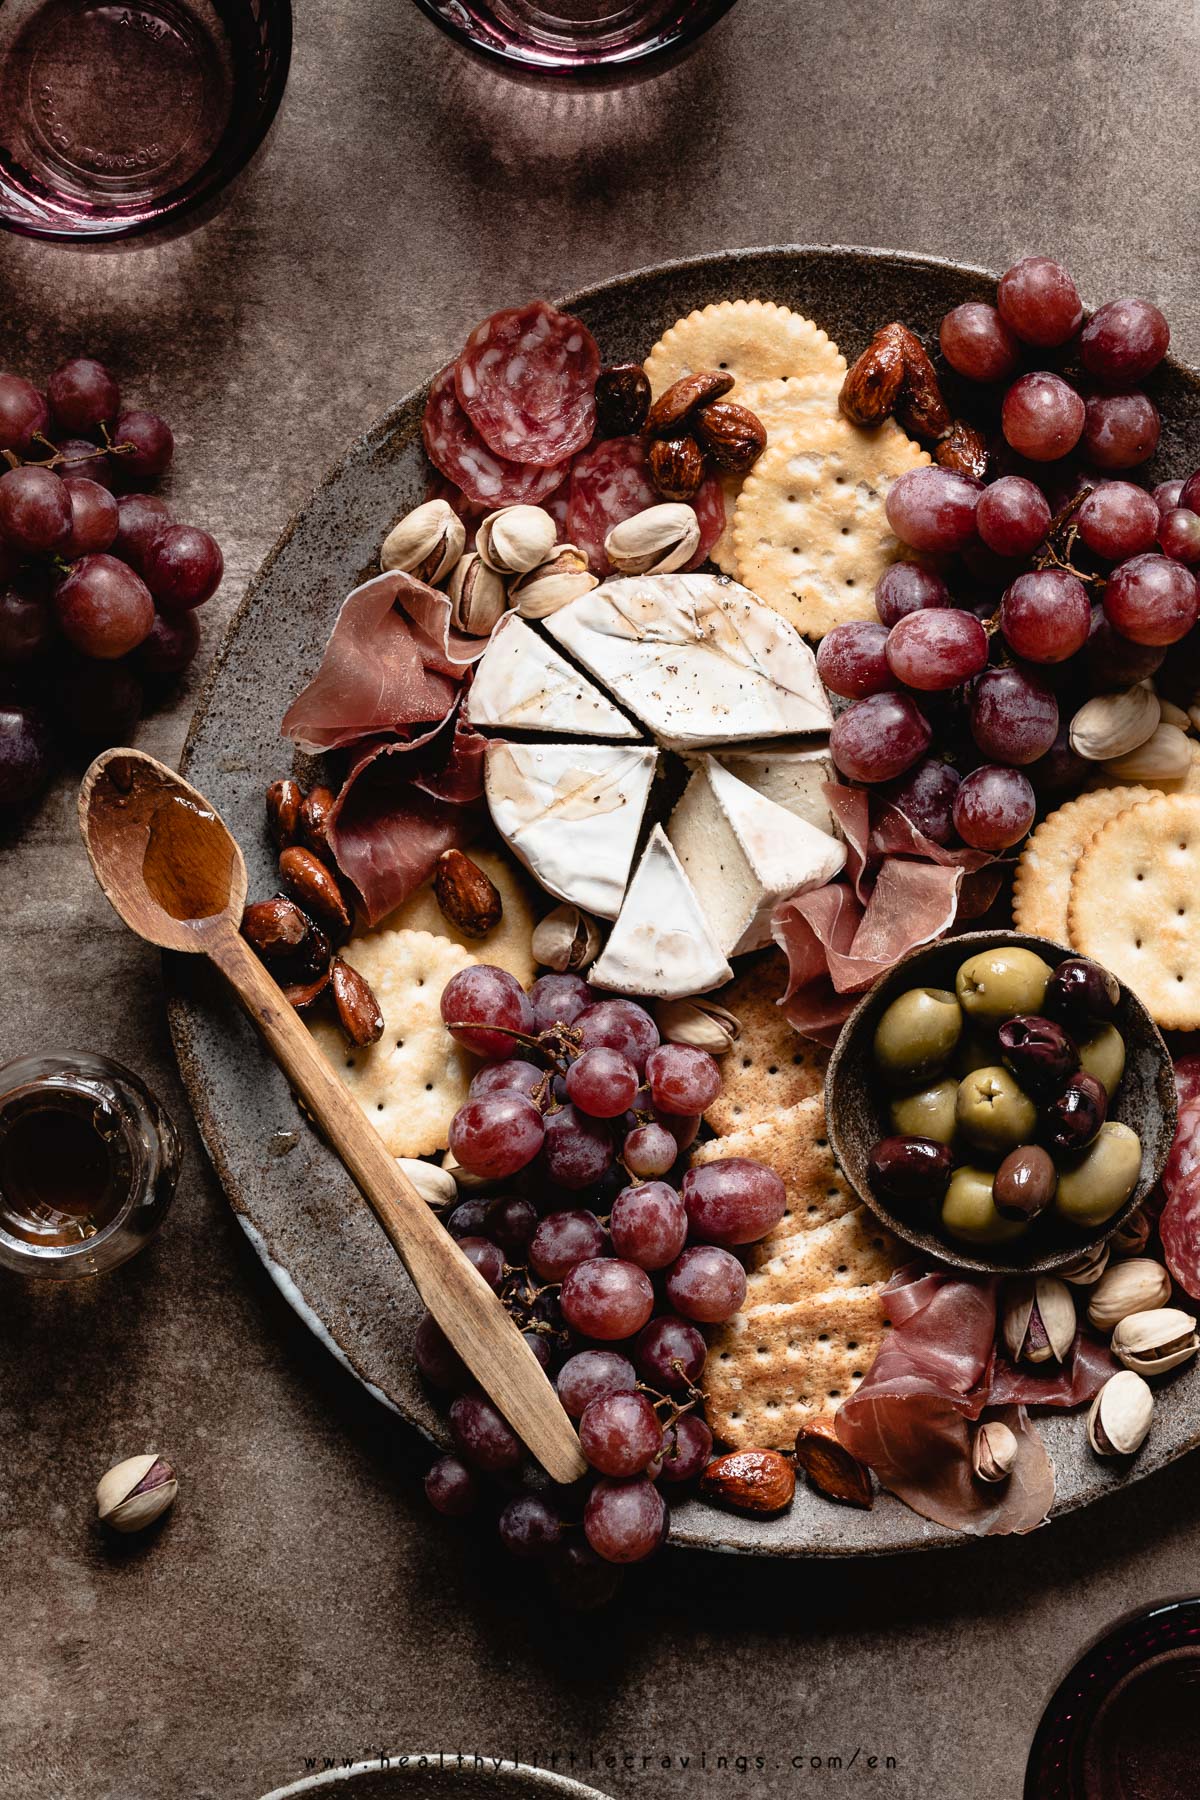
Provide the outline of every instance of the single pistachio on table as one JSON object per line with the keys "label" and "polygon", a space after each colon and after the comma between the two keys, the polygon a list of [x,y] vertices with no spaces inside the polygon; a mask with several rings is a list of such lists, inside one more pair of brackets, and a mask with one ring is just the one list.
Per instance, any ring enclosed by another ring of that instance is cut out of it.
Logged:
{"label": "single pistachio on table", "polygon": [[1178,1366],[1192,1357],[1200,1347],[1195,1318],[1179,1309],[1164,1307],[1127,1314],[1116,1326],[1112,1339],[1112,1351],[1124,1366],[1142,1375],[1163,1373]]}
{"label": "single pistachio on table", "polygon": [[1101,1456],[1126,1456],[1134,1454],[1141,1446],[1149,1430],[1154,1408],[1154,1399],[1151,1389],[1141,1376],[1129,1370],[1123,1370],[1109,1378],[1094,1399],[1086,1421],[1089,1444]]}
{"label": "single pistachio on table", "polygon": [[457,1199],[458,1190],[454,1175],[447,1169],[419,1158],[397,1157],[396,1161],[399,1168],[426,1202],[432,1207],[441,1208],[454,1205]]}
{"label": "single pistachio on table", "polygon": [[682,503],[664,503],[647,509],[620,522],[608,532],[605,542],[605,552],[614,568],[621,574],[633,576],[670,573],[685,568],[700,547],[701,535],[699,520],[693,507]]}
{"label": "single pistachio on table", "polygon": [[1119,1257],[1136,1256],[1145,1248],[1151,1234],[1151,1222],[1144,1209],[1139,1209],[1112,1232],[1107,1242],[1112,1254]]}
{"label": "single pistachio on table", "polygon": [[1167,699],[1160,696],[1159,700],[1161,713],[1161,722],[1172,725],[1186,733],[1190,732],[1193,728],[1193,722],[1189,714],[1186,710]]}
{"label": "single pistachio on table", "polygon": [[602,945],[602,934],[595,921],[573,904],[565,903],[551,910],[536,926],[531,936],[531,949],[536,963],[555,972],[581,973],[594,961]]}
{"label": "single pistachio on table", "polygon": [[446,591],[450,601],[452,624],[469,635],[487,637],[505,612],[508,604],[505,583],[501,575],[484,563],[477,552],[469,552],[460,558],[451,572]]}
{"label": "single pistachio on table", "polygon": [[1125,756],[1149,740],[1159,726],[1161,713],[1160,702],[1148,683],[1142,682],[1119,692],[1100,694],[1087,701],[1073,716],[1069,732],[1070,745],[1076,754],[1090,761],[1102,761]]}
{"label": "single pistachio on table", "polygon": [[163,1458],[155,1454],[145,1454],[126,1459],[111,1467],[100,1480],[95,1491],[99,1521],[118,1532],[131,1533],[145,1529],[170,1508],[179,1492],[174,1468]]}
{"label": "single pistachio on table", "polygon": [[1187,774],[1192,764],[1192,747],[1189,738],[1174,725],[1160,724],[1151,736],[1128,754],[1104,761],[1101,765],[1105,773],[1115,775],[1125,780],[1143,781],[1177,779]]}
{"label": "single pistachio on table", "polygon": [[1060,1278],[1074,1286],[1091,1286],[1100,1280],[1108,1265],[1110,1257],[1109,1242],[1104,1242],[1095,1245],[1067,1264],[1059,1268],[1057,1273]]}
{"label": "single pistachio on table", "polygon": [[724,1055],[732,1048],[740,1034],[740,1023],[734,1014],[715,1002],[702,997],[663,1000],[656,1003],[654,1013],[661,1037],[665,1041],[703,1050],[714,1056]]}
{"label": "single pistachio on table", "polygon": [[482,938],[499,923],[503,913],[501,893],[486,872],[460,849],[451,848],[442,853],[435,866],[434,895],[442,914],[466,936]]}
{"label": "single pistachio on table", "polygon": [[456,564],[465,551],[466,537],[464,524],[445,500],[435,499],[421,505],[397,522],[384,539],[380,556],[383,571],[407,573],[431,585],[436,585]]}
{"label": "single pistachio on table", "polygon": [[1172,1283],[1169,1273],[1163,1265],[1150,1258],[1134,1258],[1113,1263],[1093,1290],[1088,1307],[1088,1319],[1098,1330],[1111,1331],[1130,1314],[1164,1308],[1171,1297]]}
{"label": "single pistachio on table", "polygon": [[476,548],[483,562],[492,570],[503,576],[522,574],[542,564],[553,551],[558,535],[554,519],[542,508],[534,505],[518,504],[501,508],[487,515],[479,526],[476,535]]}
{"label": "single pistachio on table", "polygon": [[1018,1440],[1009,1426],[999,1420],[992,1420],[981,1425],[975,1433],[972,1445],[972,1467],[977,1478],[987,1483],[997,1483],[1007,1479],[1015,1465],[1019,1448]]}
{"label": "single pistachio on table", "polygon": [[522,618],[536,620],[549,616],[597,586],[599,578],[590,571],[587,558],[576,546],[564,543],[556,545],[548,560],[516,578],[509,586],[509,601]]}
{"label": "single pistachio on table", "polygon": [[1051,1360],[1062,1362],[1069,1352],[1076,1334],[1076,1317],[1074,1301],[1066,1283],[1051,1276],[1040,1276],[1032,1280],[1023,1278],[1009,1283],[1005,1290],[1003,1314],[1003,1336],[1011,1358],[1036,1364]]}

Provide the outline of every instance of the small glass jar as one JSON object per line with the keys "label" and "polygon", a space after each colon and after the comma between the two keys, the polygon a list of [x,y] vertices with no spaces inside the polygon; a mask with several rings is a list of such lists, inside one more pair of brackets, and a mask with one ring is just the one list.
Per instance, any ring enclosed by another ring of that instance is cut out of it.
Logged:
{"label": "small glass jar", "polygon": [[175,1125],[140,1078],[119,1063],[84,1051],[21,1057],[0,1066],[0,1264],[21,1274],[66,1279],[115,1268],[141,1248],[158,1229],[173,1198],[181,1161],[181,1144]]}

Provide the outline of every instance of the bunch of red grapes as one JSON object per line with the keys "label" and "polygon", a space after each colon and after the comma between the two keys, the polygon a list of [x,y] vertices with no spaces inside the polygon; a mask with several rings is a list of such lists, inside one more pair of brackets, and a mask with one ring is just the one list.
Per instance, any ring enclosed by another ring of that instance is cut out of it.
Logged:
{"label": "bunch of red grapes", "polygon": [[511,1555],[545,1563],[568,1601],[589,1607],[612,1593],[619,1565],[643,1560],[664,1542],[670,1520],[661,1489],[677,1489],[703,1472],[713,1447],[698,1388],[707,1349],[702,1327],[731,1319],[744,1302],[747,1275],[737,1252],[762,1238],[784,1214],[785,1185],[775,1172],[746,1158],[730,1158],[683,1172],[679,1162],[721,1086],[719,1066],[705,1051],[662,1041],[651,1014],[628,998],[599,999],[578,974],[545,974],[527,992],[504,970],[479,964],[454,975],[441,997],[442,1017],[458,1043],[486,1058],[450,1128],[452,1154],[469,1176],[505,1184],[504,1191],[462,1199],[445,1221],[460,1247],[513,1312],[579,1430],[581,1446],[594,1476],[572,1490],[552,1488],[504,1419],[479,1388],[428,1314],[415,1339],[418,1368],[432,1387],[453,1396],[448,1421],[458,1454],[439,1458],[425,1480],[429,1501],[450,1517],[474,1511],[488,1481],[503,1490],[498,1534]]}
{"label": "bunch of red grapes", "polygon": [[221,550],[207,531],[174,521],[165,501],[144,489],[168,470],[175,445],[167,423],[151,411],[123,408],[119,386],[101,362],[81,356],[65,362],[51,375],[44,394],[19,374],[0,373],[0,809],[27,804],[46,786],[63,739],[77,739],[93,749],[129,737],[144,709],[147,682],[178,674],[192,661],[200,640],[194,610],[213,595],[224,571]]}
{"label": "bunch of red grapes", "polygon": [[1031,256],[1009,269],[998,285],[996,305],[969,301],[946,314],[940,329],[941,353],[953,372],[975,385],[975,408],[992,419],[991,483],[932,465],[899,476],[888,493],[887,517],[898,538],[923,560],[893,564],[880,578],[875,597],[879,621],[838,626],[823,639],[817,663],[827,688],[852,702],[835,721],[830,749],[841,774],[856,782],[889,784],[887,794],[934,843],[998,852],[1020,842],[1034,822],[1039,797],[1054,803],[1081,785],[1089,770],[1066,740],[1071,716],[1090,696],[1155,676],[1159,691],[1188,705],[1200,684],[1200,591],[1192,569],[1200,560],[1200,473],[1148,489],[1123,476],[1150,458],[1161,434],[1158,408],[1137,385],[1155,370],[1169,346],[1168,321],[1150,301],[1133,298],[1110,301],[1086,321],[1072,276],[1052,259]]}

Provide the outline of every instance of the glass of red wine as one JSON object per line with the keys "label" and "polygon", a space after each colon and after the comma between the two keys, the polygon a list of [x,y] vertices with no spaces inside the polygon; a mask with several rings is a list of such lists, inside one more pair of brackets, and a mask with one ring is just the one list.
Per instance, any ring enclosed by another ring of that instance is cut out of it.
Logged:
{"label": "glass of red wine", "polygon": [[70,241],[112,240],[194,217],[225,188],[261,144],[281,101],[290,61],[292,29],[290,0],[63,0],[5,0],[0,6],[0,225],[27,235]]}
{"label": "glass of red wine", "polygon": [[422,11],[460,44],[516,72],[547,76],[620,78],[630,76],[651,58],[656,63],[683,52],[732,7],[736,0],[416,0]]}

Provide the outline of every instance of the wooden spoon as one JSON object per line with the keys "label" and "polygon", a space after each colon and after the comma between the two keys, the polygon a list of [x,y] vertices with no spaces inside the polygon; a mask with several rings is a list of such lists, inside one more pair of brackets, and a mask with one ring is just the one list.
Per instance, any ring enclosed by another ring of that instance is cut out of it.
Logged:
{"label": "wooden spoon", "polygon": [[574,1429],[532,1351],[497,1296],[459,1249],[391,1156],[374,1128],[339,1081],[277,985],[242,938],[239,927],[247,890],[247,870],[237,842],[205,798],[168,767],[136,749],[116,748],[99,755],[84,777],[78,798],[81,830],[96,879],[116,912],[137,935],[165,949],[207,956],[228,980],[293,1086],[379,1219],[423,1301],[468,1368],[552,1478],[566,1484],[583,1475],[586,1467]]}

